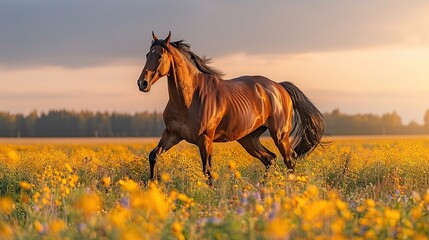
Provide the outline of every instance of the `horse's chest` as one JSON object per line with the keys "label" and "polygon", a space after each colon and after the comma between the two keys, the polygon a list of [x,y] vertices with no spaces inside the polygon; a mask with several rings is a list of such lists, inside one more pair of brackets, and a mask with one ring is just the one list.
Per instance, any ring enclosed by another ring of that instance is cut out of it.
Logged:
{"label": "horse's chest", "polygon": [[175,133],[180,136],[184,139],[189,142],[192,142],[193,140],[194,135],[191,126],[189,125],[189,121],[179,118],[175,118],[177,119],[171,119],[165,123],[168,130]]}

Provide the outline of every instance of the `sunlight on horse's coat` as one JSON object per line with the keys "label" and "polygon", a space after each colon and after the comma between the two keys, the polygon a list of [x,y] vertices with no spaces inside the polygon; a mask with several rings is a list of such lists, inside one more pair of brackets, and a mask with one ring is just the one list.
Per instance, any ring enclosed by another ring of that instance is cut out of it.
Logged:
{"label": "sunlight on horse's coat", "polygon": [[166,128],[157,147],[149,155],[151,179],[156,176],[155,164],[158,156],[183,140],[197,145],[200,151],[204,173],[211,184],[211,162],[213,150],[213,142],[238,141],[250,155],[257,158],[268,168],[272,165],[276,155],[260,144],[259,137],[268,129],[288,168],[293,171],[297,159],[306,155],[319,145],[324,132],[323,116],[319,111],[297,87],[289,82],[278,83],[262,76],[243,76],[226,81],[222,79],[223,73],[207,65],[209,59],[201,58],[190,50],[190,46],[182,41],[171,42],[171,32],[165,40],[159,40],[152,32],[153,40],[142,73],[137,82],[139,89],[144,92],[149,92],[152,85],[162,77],[167,76],[169,100],[164,112],[164,119]]}

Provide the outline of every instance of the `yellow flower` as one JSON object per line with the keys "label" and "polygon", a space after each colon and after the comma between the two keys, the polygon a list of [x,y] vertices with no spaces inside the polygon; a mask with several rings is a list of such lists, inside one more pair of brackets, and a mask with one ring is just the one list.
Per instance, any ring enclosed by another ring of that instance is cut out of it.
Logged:
{"label": "yellow flower", "polygon": [[19,184],[23,189],[28,190],[32,188],[30,187],[32,187],[30,183],[23,181],[22,180]]}
{"label": "yellow flower", "polygon": [[427,189],[425,195],[424,194],[424,199],[422,199],[426,202],[424,203],[429,203],[429,189]]}
{"label": "yellow flower", "polygon": [[37,219],[34,223],[34,227],[37,232],[42,233],[44,231],[44,227]]}
{"label": "yellow flower", "polygon": [[273,198],[269,197],[271,196],[266,196],[268,197],[265,197],[264,201],[267,206],[270,206],[273,202]]}
{"label": "yellow flower", "polygon": [[364,233],[365,238],[370,239],[375,239],[375,235],[376,237],[374,230],[371,229]]}
{"label": "yellow flower", "polygon": [[241,173],[239,171],[235,171],[234,173],[234,177],[237,179],[240,179],[241,177]]}
{"label": "yellow flower", "polygon": [[51,203],[50,202],[47,198],[43,197],[41,200],[41,201],[43,205],[47,205]]}
{"label": "yellow flower", "polygon": [[[401,229],[402,234],[403,238],[404,239],[417,239],[419,238],[413,237],[415,232],[416,231],[406,228],[405,228]],[[398,237],[401,238],[402,238],[402,237]]]}
{"label": "yellow flower", "polygon": [[11,150],[7,152],[7,156],[9,160],[14,162],[19,161],[19,156],[17,152],[13,150]]}
{"label": "yellow flower", "polygon": [[344,211],[348,210],[348,206],[347,203],[346,203],[341,200],[337,199],[335,200],[334,201],[334,202],[336,206],[339,210]]}
{"label": "yellow flower", "polygon": [[182,231],[182,227],[181,223],[177,222],[174,222],[172,225],[172,229],[173,233],[181,233]]}
{"label": "yellow flower", "polygon": [[299,176],[295,178],[297,179],[296,180],[300,182],[305,182],[303,183],[307,182],[307,178],[304,176]]}
{"label": "yellow flower", "polygon": [[289,237],[290,228],[290,224],[287,219],[277,218],[275,218],[275,219],[268,223],[268,225],[266,229],[266,234],[269,239],[288,239]]}
{"label": "yellow flower", "polygon": [[361,205],[356,208],[357,212],[361,213],[365,211],[366,209],[367,208],[363,205]]}
{"label": "yellow flower", "polygon": [[411,213],[411,215],[413,218],[415,220],[421,217],[422,216],[422,212],[421,208],[416,206],[417,207],[412,208]]}
{"label": "yellow flower", "polygon": [[57,234],[65,228],[66,226],[63,220],[53,220],[49,225],[49,229],[50,233],[55,234]]}
{"label": "yellow flower", "polygon": [[389,220],[389,224],[392,226],[396,225],[396,224],[399,220],[401,216],[399,211],[394,209],[385,209],[384,213],[385,217]]}
{"label": "yellow flower", "polygon": [[344,220],[340,219],[337,219],[331,223],[330,228],[333,233],[338,234],[342,233],[344,229],[345,225],[345,224]]}
{"label": "yellow flower", "polygon": [[80,197],[75,203],[75,207],[85,215],[85,216],[89,216],[100,211],[102,207],[102,201],[98,195],[94,193],[87,193],[80,196]]}
{"label": "yellow flower", "polygon": [[175,237],[179,240],[184,240],[185,238],[182,232],[183,230],[182,224],[178,222],[174,222],[172,225],[172,230]]}
{"label": "yellow flower", "polygon": [[67,163],[66,162],[65,167],[71,174],[73,171],[73,170],[71,166]]}
{"label": "yellow flower", "polygon": [[167,199],[165,195],[161,193],[159,189],[155,187],[151,187],[149,191],[149,194],[148,199],[150,203],[150,208],[156,213],[159,218],[164,219],[166,218],[169,212],[168,209],[169,209]]}
{"label": "yellow flower", "polygon": [[133,227],[134,228],[129,227],[123,231],[121,237],[120,235],[120,239],[127,240],[137,240],[144,239],[142,235],[137,229]]}
{"label": "yellow flower", "polygon": [[48,195],[51,191],[50,188],[46,186],[46,187],[43,188],[43,192],[48,193]]}
{"label": "yellow flower", "polygon": [[109,187],[111,183],[111,179],[109,175],[108,177],[103,177],[101,182],[103,186],[107,188],[108,187]]}
{"label": "yellow flower", "polygon": [[369,226],[370,225],[370,221],[366,218],[363,218],[359,219],[359,224],[365,226]]}
{"label": "yellow flower", "polygon": [[[137,209],[141,209],[147,212],[147,217],[151,218],[155,218],[164,219],[168,216],[169,212],[169,200],[166,195],[164,195],[158,187],[154,184],[149,184],[149,191],[143,191],[131,193],[130,198],[130,203],[131,207]],[[179,195],[178,198],[182,198]]]}
{"label": "yellow flower", "polygon": [[215,172],[213,172],[212,175],[212,179],[215,180],[219,179],[219,174]]}
{"label": "yellow flower", "polygon": [[187,202],[188,201],[188,197],[184,194],[183,193],[179,193],[177,196],[177,199],[183,202]]}
{"label": "yellow flower", "polygon": [[234,171],[236,168],[236,163],[232,161],[230,161],[229,160],[228,167],[231,171]]}
{"label": "yellow flower", "polygon": [[0,212],[4,213],[4,214],[8,215],[14,210],[15,206],[14,202],[8,197],[4,197],[0,198]]}
{"label": "yellow flower", "polygon": [[296,180],[296,175],[292,174],[289,174],[288,178],[291,182],[292,181]]}
{"label": "yellow flower", "polygon": [[174,201],[175,200],[177,199],[177,195],[178,193],[174,190],[172,190],[169,195],[170,200]]}
{"label": "yellow flower", "polygon": [[161,174],[161,180],[166,183],[170,182],[171,181],[171,177],[170,174],[164,172],[164,173]]}
{"label": "yellow flower", "polygon": [[312,185],[308,185],[307,190],[306,188],[306,192],[310,198],[313,197],[317,196],[319,192],[319,190],[316,186]]}
{"label": "yellow flower", "polygon": [[263,206],[259,204],[256,204],[255,209],[256,214],[258,214],[258,215],[263,213],[265,210]]}
{"label": "yellow flower", "polygon": [[383,226],[384,220],[382,217],[377,217],[373,220],[375,224],[375,227],[380,227],[382,224]]}
{"label": "yellow flower", "polygon": [[343,210],[341,213],[343,218],[346,220],[351,220],[353,217],[352,213],[347,209],[348,210]]}
{"label": "yellow flower", "polygon": [[371,208],[375,207],[375,201],[371,199],[367,199],[365,202],[368,207],[373,207]]}
{"label": "yellow flower", "polygon": [[144,222],[142,226],[143,227],[143,231],[146,233],[151,234],[156,234],[158,233],[159,229],[155,228],[157,227],[152,223],[148,222]]}
{"label": "yellow flower", "polygon": [[114,211],[110,212],[109,216],[109,220],[116,226],[122,227],[125,226],[129,219],[131,214],[129,210],[121,207],[117,207]]}
{"label": "yellow flower", "polygon": [[131,193],[135,192],[139,190],[139,185],[135,182],[132,180],[128,179],[126,180],[120,180],[119,183],[122,187],[125,190]]}
{"label": "yellow flower", "polygon": [[13,239],[13,229],[8,224],[1,222],[0,223],[0,239]]}
{"label": "yellow flower", "polygon": [[25,194],[27,193],[22,193],[21,195],[21,199],[22,203],[27,203],[25,204],[29,203],[30,198],[29,195]]}

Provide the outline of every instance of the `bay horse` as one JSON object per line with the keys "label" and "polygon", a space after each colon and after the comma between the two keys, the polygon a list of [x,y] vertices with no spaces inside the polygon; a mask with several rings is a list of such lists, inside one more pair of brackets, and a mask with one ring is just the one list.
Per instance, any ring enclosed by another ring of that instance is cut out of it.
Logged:
{"label": "bay horse", "polygon": [[210,59],[201,58],[190,50],[190,45],[181,41],[171,42],[171,31],[164,40],[158,39],[152,31],[152,41],[145,65],[137,82],[140,91],[149,93],[152,85],[162,77],[167,76],[169,100],[165,108],[163,116],[166,127],[158,144],[149,154],[150,172],[151,181],[157,176],[155,166],[158,156],[183,140],[198,146],[202,161],[203,172],[211,183],[211,174],[213,147],[213,142],[221,142],[236,141],[252,156],[259,159],[267,169],[274,163],[276,155],[263,146],[260,141],[260,136],[268,129],[270,134],[288,169],[294,170],[296,160],[305,156],[321,144],[321,139],[324,133],[323,115],[295,85],[289,82],[278,83],[262,76],[243,76],[229,80],[223,80],[221,72],[207,65]]}

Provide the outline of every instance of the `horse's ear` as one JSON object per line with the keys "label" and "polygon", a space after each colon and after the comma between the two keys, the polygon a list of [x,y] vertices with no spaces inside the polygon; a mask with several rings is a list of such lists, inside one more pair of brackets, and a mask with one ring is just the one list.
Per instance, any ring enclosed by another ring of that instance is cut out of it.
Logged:
{"label": "horse's ear", "polygon": [[152,31],[152,33],[153,41],[157,41],[158,39],[154,33],[154,31]]}
{"label": "horse's ear", "polygon": [[171,31],[169,31],[169,33],[167,37],[164,41],[167,46],[170,42],[171,36]]}

